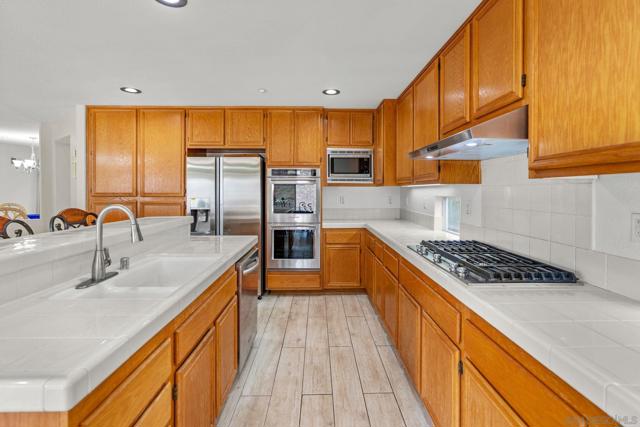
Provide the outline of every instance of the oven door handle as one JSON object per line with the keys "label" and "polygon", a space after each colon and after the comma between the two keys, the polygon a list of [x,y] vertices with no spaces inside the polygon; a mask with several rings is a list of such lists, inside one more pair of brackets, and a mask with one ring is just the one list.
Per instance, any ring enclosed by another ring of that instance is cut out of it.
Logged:
{"label": "oven door handle", "polygon": [[268,227],[274,230],[307,230],[316,231],[319,227],[320,226],[310,225],[271,225]]}
{"label": "oven door handle", "polygon": [[273,184],[277,184],[281,183],[285,184],[308,185],[316,185],[319,183],[319,179],[314,179],[304,180],[297,178],[269,178],[269,182]]}

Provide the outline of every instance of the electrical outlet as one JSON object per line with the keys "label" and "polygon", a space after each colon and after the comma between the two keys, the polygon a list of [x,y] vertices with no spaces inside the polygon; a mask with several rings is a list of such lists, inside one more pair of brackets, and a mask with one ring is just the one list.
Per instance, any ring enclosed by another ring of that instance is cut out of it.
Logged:
{"label": "electrical outlet", "polygon": [[338,195],[338,204],[340,205],[344,205],[345,199],[344,201],[344,196],[342,195]]}
{"label": "electrical outlet", "polygon": [[471,202],[469,201],[465,201],[465,214],[466,216],[470,216],[472,213],[472,209]]}
{"label": "electrical outlet", "polygon": [[640,213],[632,213],[631,216],[631,229],[632,233],[631,237],[631,241],[635,243],[640,243]]}
{"label": "electrical outlet", "polygon": [[387,198],[388,202],[388,206],[389,205],[391,206],[393,203],[392,196],[388,196]]}

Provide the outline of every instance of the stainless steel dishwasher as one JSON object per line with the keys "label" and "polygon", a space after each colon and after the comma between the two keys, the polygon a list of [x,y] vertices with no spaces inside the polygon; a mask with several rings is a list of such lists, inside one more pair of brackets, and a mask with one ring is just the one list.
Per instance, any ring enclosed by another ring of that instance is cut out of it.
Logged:
{"label": "stainless steel dishwasher", "polygon": [[259,292],[261,288],[261,276],[260,253],[258,248],[254,248],[236,264],[236,268],[238,275],[238,282],[239,314],[238,318],[239,324],[239,355],[238,370],[242,369],[247,359],[257,332],[257,300]]}

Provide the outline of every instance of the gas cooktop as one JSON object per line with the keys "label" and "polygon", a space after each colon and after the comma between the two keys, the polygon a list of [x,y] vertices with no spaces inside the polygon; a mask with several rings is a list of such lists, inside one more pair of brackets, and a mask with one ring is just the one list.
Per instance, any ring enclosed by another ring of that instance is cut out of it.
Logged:
{"label": "gas cooktop", "polygon": [[579,284],[575,274],[495,247],[478,241],[423,241],[418,245],[408,245],[409,248],[439,267],[455,275],[469,285],[496,284]]}

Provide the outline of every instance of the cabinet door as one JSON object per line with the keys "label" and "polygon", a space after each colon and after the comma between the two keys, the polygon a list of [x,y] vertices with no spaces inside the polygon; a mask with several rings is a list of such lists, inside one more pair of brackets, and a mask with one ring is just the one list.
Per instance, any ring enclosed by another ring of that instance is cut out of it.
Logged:
{"label": "cabinet door", "polygon": [[236,375],[238,367],[238,310],[237,295],[233,299],[225,310],[218,318],[215,323],[217,353],[216,356],[216,406],[218,411],[220,411],[230,390]]}
{"label": "cabinet door", "polygon": [[364,258],[362,280],[367,293],[372,300],[374,299],[374,292],[373,281],[375,264],[374,261],[374,255],[369,249],[365,248],[364,251]]}
{"label": "cabinet door", "polygon": [[388,270],[384,268],[384,304],[383,302],[384,310],[384,320],[390,335],[395,343],[397,339],[398,315],[398,282]]}
{"label": "cabinet door", "polygon": [[464,372],[462,379],[461,425],[464,427],[483,426],[497,426],[522,427],[527,426],[520,418],[475,368],[468,359],[465,359]]}
{"label": "cabinet door", "polygon": [[185,198],[152,198],[148,199],[142,199],[138,201],[138,217],[148,217],[171,216],[180,216],[184,215],[185,205]]}
{"label": "cabinet door", "polygon": [[294,150],[295,154],[294,165],[312,165],[310,166],[320,165],[323,157],[322,148],[322,139],[323,135],[322,120],[322,111],[295,111],[295,141]]}
{"label": "cabinet door", "polygon": [[351,115],[351,140],[350,138],[351,145],[360,146],[369,146],[373,145],[373,112],[352,112]]}
{"label": "cabinet door", "polygon": [[228,147],[246,147],[250,148],[263,147],[265,143],[264,138],[264,114],[263,110],[255,109],[227,109],[225,112],[225,142]]}
{"label": "cabinet door", "polygon": [[637,0],[582,0],[578,5],[569,1],[536,0],[525,2],[532,8],[526,13],[533,36],[532,45],[535,72],[532,76],[532,96],[529,113],[530,168],[536,171],[535,177],[640,172],[640,104],[637,97],[640,92],[640,62],[637,57],[640,50],[640,33],[636,25],[629,24],[640,22],[640,5]]}
{"label": "cabinet door", "polygon": [[374,290],[374,302],[380,316],[383,317],[384,315],[384,307],[385,285],[385,271],[384,267],[382,263],[378,258],[374,257],[374,274],[373,278]]}
{"label": "cabinet door", "polygon": [[470,118],[470,30],[468,24],[460,32],[446,47],[441,54],[440,59],[440,127],[441,133],[446,133],[469,122]]}
{"label": "cabinet door", "polygon": [[361,286],[360,273],[360,246],[348,245],[326,245],[324,256],[324,275],[325,287],[330,288],[349,288]]}
{"label": "cabinet door", "polygon": [[413,149],[413,88],[411,88],[398,100],[397,107],[397,117],[396,130],[397,134],[396,141],[397,150],[396,163],[396,176],[398,184],[411,184],[413,177],[413,161],[409,154]]}
{"label": "cabinet door", "polygon": [[89,185],[89,194],[95,196],[136,196],[136,181],[137,113],[135,108],[121,109],[89,109],[87,120],[87,174]]}
{"label": "cabinet door", "polygon": [[184,196],[185,166],[185,147],[184,140],[185,130],[184,126],[185,118],[185,111],[176,109],[140,109],[138,123],[138,160],[139,196]]}
{"label": "cabinet door", "polygon": [[192,353],[176,371],[177,398],[175,404],[175,427],[211,427],[215,421],[215,398],[214,394],[215,382],[215,355],[216,351],[215,338],[215,330],[211,328]]}
{"label": "cabinet door", "polygon": [[347,111],[330,111],[326,113],[327,127],[327,132],[326,134],[328,146],[346,146],[350,145],[350,117],[351,113]]}
{"label": "cabinet door", "polygon": [[475,14],[472,21],[473,67],[473,117],[479,117],[497,110],[522,98],[523,92],[521,81],[523,70],[523,47],[524,43],[523,34],[523,0],[493,0],[484,5],[482,9]]}
{"label": "cabinet door", "polygon": [[[125,198],[95,198],[91,197],[89,201],[89,210],[94,213],[99,214],[106,206],[113,204],[122,204],[131,210],[134,214],[138,215],[137,207],[137,203],[135,199]],[[112,211],[105,217],[105,222],[111,222],[127,220],[129,219],[122,211]]]}
{"label": "cabinet door", "polygon": [[266,126],[268,154],[267,160],[270,165],[292,165],[294,154],[294,114],[293,110],[272,110],[267,113],[267,121]]}
{"label": "cabinet door", "polygon": [[421,361],[420,357],[421,349],[421,309],[417,302],[412,298],[401,285],[398,294],[398,332],[397,345],[398,351],[415,385],[417,390],[420,390],[420,369]]}
{"label": "cabinet door", "polygon": [[375,131],[374,154],[374,183],[377,185],[384,185],[384,160],[385,162],[384,153],[384,104],[381,104],[376,111],[375,118]]}
{"label": "cabinet door", "polygon": [[187,146],[191,148],[205,148],[212,147],[216,148],[224,145],[224,109],[193,109],[187,111]]}
{"label": "cabinet door", "polygon": [[458,371],[458,366],[460,359],[460,351],[440,329],[427,314],[422,313],[422,336],[421,343],[422,347],[421,386],[421,396],[437,426],[446,427],[455,427],[459,426],[460,388],[460,381]]}
{"label": "cabinet door", "polygon": [[[439,84],[438,70],[437,66],[438,62],[437,59],[419,78],[414,85],[414,126],[413,149],[415,150],[437,141],[439,138]],[[413,179],[415,183],[434,181],[438,180],[439,173],[438,160],[413,160]]]}

